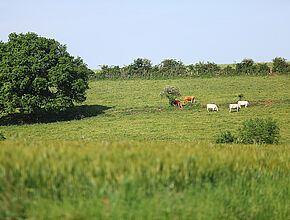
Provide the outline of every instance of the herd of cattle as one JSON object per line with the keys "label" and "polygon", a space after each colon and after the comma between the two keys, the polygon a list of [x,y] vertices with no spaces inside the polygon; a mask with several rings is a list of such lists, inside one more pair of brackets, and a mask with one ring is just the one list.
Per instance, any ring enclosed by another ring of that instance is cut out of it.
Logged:
{"label": "herd of cattle", "polygon": [[[229,112],[230,112],[234,109],[238,110],[237,111],[237,113],[242,106],[248,107],[249,103],[248,101],[238,101],[238,103],[234,104],[229,104]],[[219,107],[215,104],[207,104],[206,106],[208,113],[211,109],[211,111],[219,111],[218,108]],[[186,96],[184,100],[183,99],[183,104],[185,104],[187,102],[195,103],[195,97],[193,96]],[[172,103],[175,105],[181,110],[183,109],[183,106],[181,102],[182,101],[176,100]]]}

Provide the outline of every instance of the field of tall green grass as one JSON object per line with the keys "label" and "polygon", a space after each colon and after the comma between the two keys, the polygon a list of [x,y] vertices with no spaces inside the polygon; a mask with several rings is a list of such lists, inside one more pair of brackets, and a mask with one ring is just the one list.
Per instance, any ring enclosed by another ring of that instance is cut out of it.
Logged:
{"label": "field of tall green grass", "polygon": [[290,167],[289,154],[289,145],[257,145],[223,145],[200,143],[190,143],[186,144],[158,142],[107,142],[97,143],[93,141],[26,141],[22,142],[6,141],[0,146],[0,219],[122,219],[287,219],[290,213],[289,208],[289,171]]}
{"label": "field of tall green grass", "polygon": [[[232,219],[287,219],[290,215],[289,205],[290,137],[290,80],[289,76],[263,77],[237,77],[160,80],[91,81],[86,102],[61,115],[47,115],[48,118],[37,118],[38,123],[27,124],[24,119],[14,120],[7,118],[1,122],[0,131],[7,139],[0,142],[0,219]],[[235,134],[243,121],[252,118],[270,118],[277,120],[281,136],[280,145],[215,144],[215,138],[221,131],[228,130]],[[166,85],[177,86],[183,95],[195,95],[197,104],[186,104],[182,111],[168,104],[168,100],[160,98],[159,94]],[[229,113],[227,104],[237,102],[239,93],[252,104],[247,108],[242,108],[240,112]],[[208,103],[214,103],[220,105],[220,111],[208,113],[203,106]]]}

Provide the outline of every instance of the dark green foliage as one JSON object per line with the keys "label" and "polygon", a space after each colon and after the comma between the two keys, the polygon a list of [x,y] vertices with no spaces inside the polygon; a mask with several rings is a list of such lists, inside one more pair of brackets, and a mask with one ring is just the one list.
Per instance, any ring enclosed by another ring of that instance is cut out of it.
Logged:
{"label": "dark green foliage", "polygon": [[7,139],[6,138],[0,131],[0,141],[3,140]]}
{"label": "dark green foliage", "polygon": [[231,76],[235,75],[235,69],[234,68],[230,66],[226,66],[225,68],[221,70],[221,73],[226,76]]}
{"label": "dark green foliage", "polygon": [[259,63],[255,64],[255,70],[254,74],[257,75],[265,76],[269,74],[270,72],[270,67],[265,63]]}
{"label": "dark green foliage", "polygon": [[172,106],[175,99],[176,101],[176,98],[181,96],[182,94],[180,92],[178,87],[172,86],[165,86],[163,90],[160,94],[160,95],[163,99],[164,97],[168,98],[170,106],[171,104]]}
{"label": "dark green foliage", "polygon": [[121,76],[121,70],[119,66],[113,66],[109,67],[108,65],[103,65],[101,68],[101,69],[96,76],[97,79],[111,79],[120,78]]}
{"label": "dark green foliage", "polygon": [[28,113],[36,113],[45,110],[64,110],[73,106],[75,101],[79,103],[85,101],[85,92],[88,88],[88,77],[92,73],[83,62],[81,58],[75,58],[68,53],[66,46],[61,44],[55,40],[41,37],[34,33],[21,34],[11,33],[7,43],[1,42],[0,47],[0,111],[6,113],[13,113],[17,112]]}
{"label": "dark green foliage", "polygon": [[243,99],[244,95],[243,94],[239,94],[238,96],[240,101]]}
{"label": "dark green foliage", "polygon": [[239,128],[239,142],[241,143],[248,144],[259,143],[278,144],[280,139],[279,130],[280,130],[278,126],[276,121],[271,118],[266,119],[262,119],[257,118],[253,119],[250,119],[244,122],[241,128]]}
{"label": "dark green foliage", "polygon": [[254,66],[254,61],[251,59],[243,59],[241,63],[237,63],[236,66],[236,74],[242,74],[251,75],[253,74],[255,69]]}
{"label": "dark green foliage", "polygon": [[159,74],[163,76],[165,76],[169,78],[173,77],[184,76],[186,73],[186,68],[183,63],[182,61],[177,61],[174,59],[167,59],[163,61],[162,61],[159,68]]}
{"label": "dark green foliage", "polygon": [[[244,59],[239,63],[231,65],[227,65],[223,68],[217,64],[213,62],[206,62],[208,63],[201,62],[195,63],[197,64],[184,65],[182,61],[177,61],[174,59],[168,59],[164,60],[158,65],[153,66],[150,60],[145,58],[137,58],[132,64],[123,67],[103,65],[100,70],[97,71],[89,77],[93,79],[125,79],[132,78],[155,79],[183,78],[206,77],[231,76],[239,75],[262,76],[267,76],[270,72],[270,66],[266,63],[256,63],[251,59]],[[279,71],[290,72],[290,67],[285,61],[285,59],[281,58],[277,59],[276,59],[273,70],[279,69]],[[285,66],[282,68],[279,66]]]}
{"label": "dark green foliage", "polygon": [[200,76],[207,75],[218,75],[220,70],[220,67],[216,64],[213,62],[208,62],[206,63],[200,62],[195,65],[195,69],[196,75]]}
{"label": "dark green foliage", "polygon": [[218,136],[217,137],[215,141],[217,142],[215,143],[232,143],[237,141],[237,138],[232,135],[230,131],[222,131],[220,135]]}
{"label": "dark green foliage", "polygon": [[285,74],[290,73],[290,66],[286,61],[286,59],[279,57],[277,57],[273,59],[273,67],[272,72],[277,72],[281,74]]}

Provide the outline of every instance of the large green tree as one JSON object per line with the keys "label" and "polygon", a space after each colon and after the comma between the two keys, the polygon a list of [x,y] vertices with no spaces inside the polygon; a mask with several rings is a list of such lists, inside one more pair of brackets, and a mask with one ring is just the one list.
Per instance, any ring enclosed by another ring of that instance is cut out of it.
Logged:
{"label": "large green tree", "polygon": [[43,110],[54,110],[61,111],[73,106],[75,102],[80,103],[86,99],[85,93],[88,88],[88,78],[90,71],[81,58],[75,58],[68,53],[66,46],[61,44],[55,40],[41,37],[34,33],[19,34],[11,33],[7,43],[0,42],[0,113],[13,113],[17,112],[28,113],[36,113]]}

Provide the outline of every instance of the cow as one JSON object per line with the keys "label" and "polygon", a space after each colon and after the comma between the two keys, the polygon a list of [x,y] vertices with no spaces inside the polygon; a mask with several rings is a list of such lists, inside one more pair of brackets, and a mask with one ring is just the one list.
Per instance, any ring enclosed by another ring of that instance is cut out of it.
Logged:
{"label": "cow", "polygon": [[181,101],[177,100],[175,100],[174,99],[173,104],[179,107],[179,110],[183,110],[183,107]]}
{"label": "cow", "polygon": [[186,104],[184,103],[190,101],[192,103],[196,102],[195,101],[195,97],[193,96],[186,96],[183,101],[183,104]]}
{"label": "cow", "polygon": [[232,109],[237,109],[237,112],[239,112],[240,105],[238,104],[229,104],[229,111],[230,113]]}
{"label": "cow", "polygon": [[249,102],[247,101],[238,101],[239,108],[241,108],[243,106],[247,107],[249,104]]}
{"label": "cow", "polygon": [[209,109],[210,109],[214,111],[218,111],[218,108],[216,104],[207,104],[207,110],[209,113]]}

